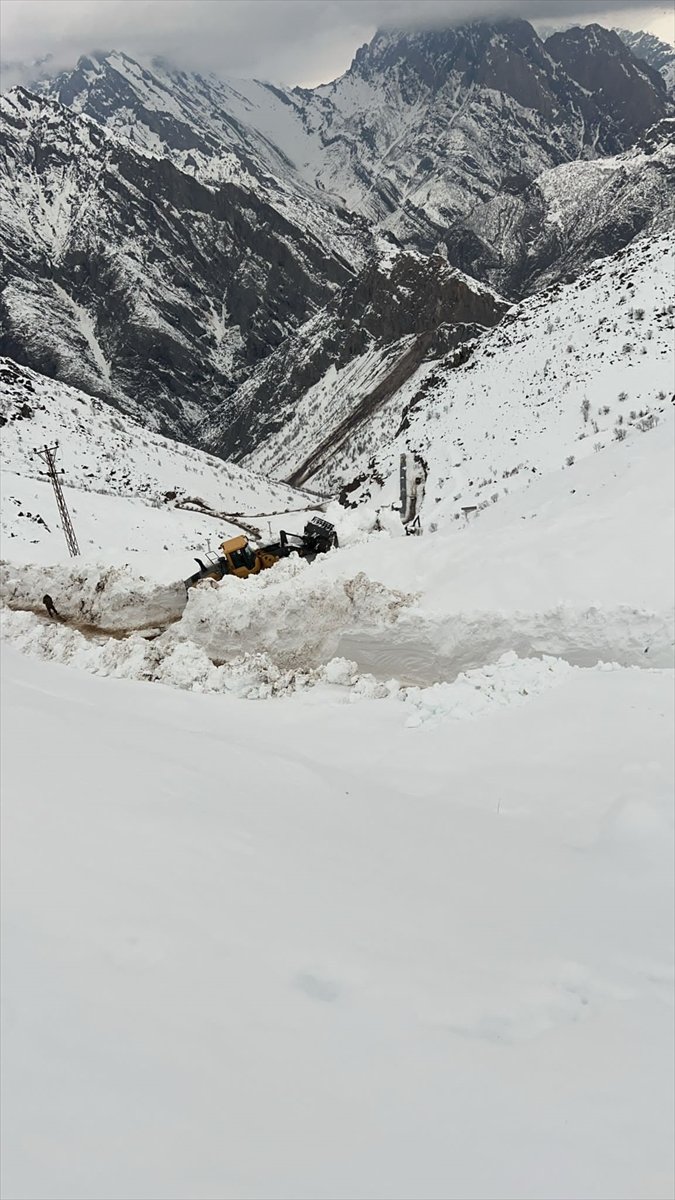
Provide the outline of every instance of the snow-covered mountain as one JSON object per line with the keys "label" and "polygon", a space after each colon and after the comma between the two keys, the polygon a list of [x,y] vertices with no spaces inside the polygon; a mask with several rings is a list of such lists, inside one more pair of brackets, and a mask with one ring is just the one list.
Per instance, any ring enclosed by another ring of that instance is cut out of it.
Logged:
{"label": "snow-covered mountain", "polygon": [[50,483],[44,477],[45,464],[35,452],[43,446],[59,444],[58,463],[82,552],[86,555],[103,551],[109,560],[134,561],[139,552],[170,562],[169,576],[189,573],[191,550],[200,550],[244,529],[265,536],[268,527],[263,515],[304,511],[312,501],[296,490],[147,430],[103,402],[3,358],[0,362],[0,469],[2,473],[2,556],[55,561],[67,556]]}
{"label": "snow-covered mountain", "polygon": [[574,487],[574,464],[620,439],[638,436],[658,423],[672,398],[674,307],[672,301],[673,235],[638,240],[627,249],[594,265],[573,284],[558,284],[513,308],[495,329],[483,333],[466,362],[451,354],[440,362],[423,364],[407,392],[401,420],[393,437],[390,430],[401,409],[399,397],[382,406],[372,423],[360,426],[360,440],[368,446],[359,469],[353,458],[356,446],[342,449],[309,480],[309,486],[328,490],[353,475],[342,495],[347,503],[389,504],[398,499],[400,453],[409,452],[422,463],[427,477],[422,512],[425,528],[461,518],[463,510],[484,506],[524,487],[540,474],[570,466],[570,488]]}
{"label": "snow-covered mountain", "polygon": [[672,94],[675,89],[675,46],[650,33],[643,31],[633,31],[617,28],[615,31],[636,57],[642,59],[661,74],[665,82],[667,90]]}
{"label": "snow-covered mountain", "polygon": [[135,145],[167,155],[181,167],[208,179],[251,173],[264,188],[266,172],[306,196],[309,188],[393,231],[404,240],[430,249],[447,225],[516,179],[529,180],[561,162],[616,153],[630,146],[641,132],[672,111],[658,72],[633,56],[616,35],[595,25],[555,35],[544,45],[527,21],[508,21],[495,24],[478,23],[443,31],[381,32],[357,53],[349,70],[333,83],[314,89],[285,89],[256,81],[226,80],[185,73],[158,59],[142,66],[120,53],[91,55],[41,89],[61,103],[89,115]]}
{"label": "snow-covered mountain", "polygon": [[[576,278],[594,261],[630,244],[637,236],[667,231],[673,223],[672,193],[675,186],[674,120],[663,121],[648,133],[634,149],[616,157],[565,164],[546,173],[520,195],[501,193],[473,214],[473,226],[449,232],[450,251],[425,257],[381,239],[369,269],[339,291],[324,310],[301,327],[258,367],[213,418],[205,440],[212,448],[298,484],[312,478],[334,485],[343,470],[335,464],[375,446],[379,438],[391,435],[413,395],[425,364],[451,351],[454,364],[469,356],[465,345],[478,337],[507,310],[497,294],[475,281],[480,276],[512,295]],[[468,276],[449,266],[448,259],[463,261]],[[543,302],[555,305],[550,291]]]}
{"label": "snow-covered mountain", "polygon": [[[321,99],[328,112],[320,127],[357,137],[359,158],[365,167],[370,153],[376,157],[375,186],[369,178],[367,214],[383,221],[401,237],[415,239],[423,244],[514,180],[530,179],[563,161],[612,153],[631,145],[638,133],[671,111],[658,74],[633,58],[616,36],[598,26],[554,37],[543,44],[527,21],[510,21],[491,26],[480,23],[446,31],[411,34],[382,33],[358,53],[347,75],[315,93],[314,109]],[[589,63],[595,73],[595,82],[588,82]],[[620,106],[609,97],[621,96]]]}
{"label": "snow-covered mountain", "polygon": [[[7,358],[0,359],[1,452],[3,1157],[2,1195],[80,1200],[216,1197],[615,1197],[672,1196],[673,888],[673,242],[666,200],[672,169],[664,85],[597,26],[542,44],[520,23],[439,34],[378,37],[337,84],[310,93],[199,80],[157,64],[146,71],[120,56],[94,56],[57,82],[58,99],[15,91],[4,104],[8,148],[0,230],[6,251],[1,343],[49,375],[81,380],[96,398]],[[293,556],[246,580],[230,576],[184,590],[192,559],[236,530],[263,537],[303,528],[309,504],[335,518],[340,545],[313,561]],[[69,557],[37,449],[54,442],[81,553]],[[400,455],[417,477],[421,537],[406,537],[398,502]],[[163,437],[159,429],[238,452],[240,466]],[[330,506],[274,476],[342,497]],[[456,266],[458,261],[508,290],[509,301]]]}
{"label": "snow-covered mountain", "polygon": [[291,329],[320,308],[360,261],[359,236],[328,208],[322,232],[299,223],[294,204],[271,206],[250,184],[245,189],[232,180],[206,184],[165,158],[120,140],[90,118],[19,89],[1,98],[3,157],[0,172],[0,228],[4,249],[4,285],[0,299],[0,350],[30,366],[106,398],[154,428],[195,441],[209,411]]}
{"label": "snow-covered mountain", "polygon": [[182,71],[157,57],[144,65],[116,50],[82,57],[74,70],[36,84],[33,90],[77,112],[88,116],[133,147],[157,157],[169,158],[182,172],[196,176],[205,184],[233,183],[260,198],[299,227],[341,248],[348,259],[359,252],[352,244],[353,227],[334,218],[335,199],[325,196],[296,169],[285,148],[297,120],[292,94],[257,80],[225,80]]}
{"label": "snow-covered mountain", "polygon": [[427,256],[399,247],[390,238],[380,237],[370,266],[338,292],[326,308],[285,341],[228,401],[222,413],[215,413],[206,440],[217,450],[271,473],[277,478],[293,477],[299,484],[306,475],[316,474],[318,460],[333,455],[343,442],[352,442],[363,419],[371,419],[381,405],[404,385],[426,358],[438,358],[449,349],[459,347],[498,321],[508,307],[493,291],[453,269],[442,254]]}
{"label": "snow-covered mountain", "polygon": [[[385,303],[374,237],[379,229],[428,254],[444,243],[450,262],[513,300],[545,283],[576,275],[587,263],[671,222],[672,152],[667,143],[672,108],[659,73],[633,55],[616,34],[596,26],[554,34],[544,44],[526,21],[417,33],[379,33],[338,81],[315,90],[281,89],[255,81],[224,81],[183,73],[160,61],[142,67],[121,53],[90,55],[74,70],[40,86],[41,97],[16,89],[2,101],[6,151],[0,178],[5,265],[0,311],[0,350],[32,367],[104,397],[153,429],[228,453],[260,448],[302,401],[312,412],[316,397],[307,389],[325,386],[332,417],[346,420],[374,390],[376,403],[391,393],[391,370],[411,373],[427,353],[443,352],[475,331],[438,332],[439,326],[492,322],[456,307],[443,316],[445,266],[407,269],[399,291]],[[347,371],[336,391],[326,377],[327,370]],[[381,321],[378,333],[364,327],[368,310]]]}
{"label": "snow-covered mountain", "polygon": [[507,295],[516,298],[562,279],[576,277],[588,263],[621,249],[638,236],[673,227],[673,191],[675,187],[675,118],[664,119],[640,137],[635,146],[620,155],[568,163],[547,171],[526,186],[506,189],[475,209],[465,221],[456,223],[444,237],[451,260],[474,277],[488,281]]}

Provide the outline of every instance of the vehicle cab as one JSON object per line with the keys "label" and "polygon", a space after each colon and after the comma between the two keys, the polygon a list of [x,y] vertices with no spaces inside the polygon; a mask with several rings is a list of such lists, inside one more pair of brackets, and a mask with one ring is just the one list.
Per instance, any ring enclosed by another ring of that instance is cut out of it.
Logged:
{"label": "vehicle cab", "polygon": [[232,574],[236,576],[245,578],[250,574],[257,574],[261,569],[261,564],[256,553],[251,546],[246,536],[241,535],[220,544],[223,557],[226,561],[227,567],[222,574]]}

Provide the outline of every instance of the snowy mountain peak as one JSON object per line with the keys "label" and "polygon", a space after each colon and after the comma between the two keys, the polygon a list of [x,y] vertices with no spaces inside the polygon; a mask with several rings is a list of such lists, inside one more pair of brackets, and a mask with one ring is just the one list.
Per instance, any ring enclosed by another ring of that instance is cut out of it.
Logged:
{"label": "snowy mountain peak", "polygon": [[671,96],[675,88],[675,46],[645,31],[631,31],[623,29],[614,30],[636,57],[645,61],[662,75],[667,89]]}
{"label": "snowy mountain peak", "polygon": [[378,30],[371,42],[361,47],[355,55],[350,71],[358,71],[364,75],[371,69],[385,69],[398,62],[408,62],[413,69],[421,70],[421,61],[442,64],[451,69],[463,56],[468,66],[472,60],[481,61],[487,47],[509,42],[523,46],[542,42],[528,21],[513,18],[494,22],[477,21],[455,26],[417,30],[386,28]]}
{"label": "snowy mountain peak", "polygon": [[[579,83],[591,91],[600,91],[610,83],[616,91],[623,82],[624,94],[628,88],[629,96],[638,84],[646,98],[654,87],[658,93],[664,90],[663,80],[658,71],[642,58],[634,53],[632,49],[615,31],[594,23],[584,27],[576,26],[550,36],[546,42],[547,49]],[[598,72],[593,74],[594,65]]]}
{"label": "snowy mountain peak", "polygon": [[541,74],[555,75],[555,67],[550,61],[536,32],[528,22],[514,19],[495,23],[475,22],[463,26],[414,32],[397,30],[380,31],[371,43],[359,50],[348,73],[368,81],[391,75],[399,77],[403,97],[409,104],[425,93],[434,98],[443,91],[456,92],[457,88],[488,88],[502,92],[529,107],[538,108],[542,103],[542,89],[532,85],[532,77]]}

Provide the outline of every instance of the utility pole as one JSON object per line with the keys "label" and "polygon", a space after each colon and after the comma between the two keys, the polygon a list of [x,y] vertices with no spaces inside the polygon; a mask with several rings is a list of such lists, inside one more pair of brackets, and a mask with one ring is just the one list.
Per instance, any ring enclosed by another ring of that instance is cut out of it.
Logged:
{"label": "utility pole", "polygon": [[58,440],[53,446],[45,446],[35,452],[46,462],[47,472],[40,472],[49,478],[52,484],[61,521],[68,548],[71,556],[79,555],[79,548],[78,544],[59,478],[59,473],[56,468],[55,459],[59,444]]}

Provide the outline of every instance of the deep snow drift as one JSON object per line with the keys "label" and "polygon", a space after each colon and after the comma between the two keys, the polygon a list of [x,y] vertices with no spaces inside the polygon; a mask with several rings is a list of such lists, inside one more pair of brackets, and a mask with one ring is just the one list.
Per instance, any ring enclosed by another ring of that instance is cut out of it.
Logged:
{"label": "deep snow drift", "polygon": [[171,1200],[279,1197],[468,1200],[489,1197],[664,1200],[672,1194],[672,676],[664,670],[573,671],[546,692],[474,720],[406,730],[404,709],[369,700],[345,706],[327,692],[256,705],[92,676],[20,656],[5,650],[3,853],[3,1194],[15,1200]]}

